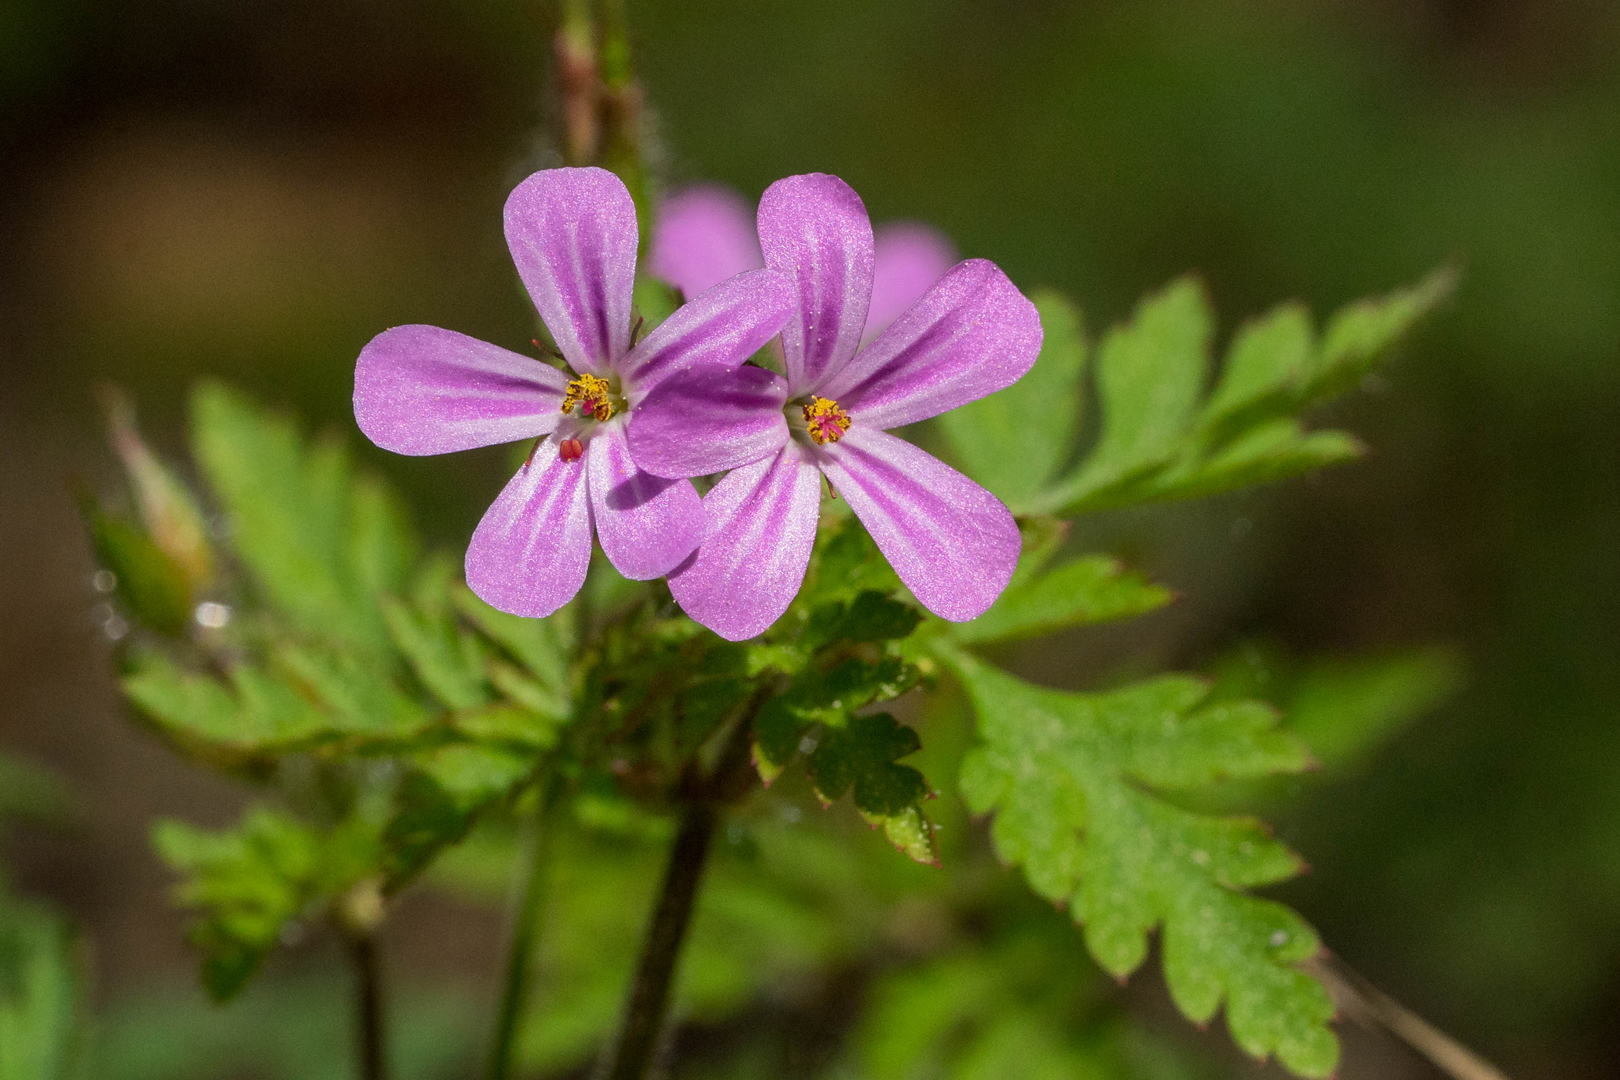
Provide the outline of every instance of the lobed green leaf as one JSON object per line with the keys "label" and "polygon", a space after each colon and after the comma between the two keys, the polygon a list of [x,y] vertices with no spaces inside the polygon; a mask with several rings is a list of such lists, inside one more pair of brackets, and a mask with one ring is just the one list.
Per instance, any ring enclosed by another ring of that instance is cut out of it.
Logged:
{"label": "lobed green leaf", "polygon": [[1214,780],[1300,771],[1311,763],[1303,742],[1275,729],[1275,712],[1251,702],[1208,704],[1209,685],[1197,679],[1170,675],[1107,693],[1079,694],[1039,689],[957,651],[945,658],[970,691],[983,741],[963,762],[960,790],[975,812],[995,812],[992,840],[1003,859],[1021,866],[1037,893],[1068,905],[1102,968],[1123,978],[1146,958],[1149,931],[1162,926],[1164,972],[1177,1007],[1194,1022],[1207,1022],[1224,1002],[1234,1041],[1254,1056],[1276,1055],[1286,1067],[1304,1076],[1327,1076],[1337,1061],[1337,1041],[1327,1026],[1334,1009],[1324,989],[1295,966],[1318,951],[1319,941],[1304,921],[1283,906],[1247,895],[1242,890],[1295,876],[1301,862],[1254,819],[1197,814],[1163,800],[1153,789],[1194,788]]}

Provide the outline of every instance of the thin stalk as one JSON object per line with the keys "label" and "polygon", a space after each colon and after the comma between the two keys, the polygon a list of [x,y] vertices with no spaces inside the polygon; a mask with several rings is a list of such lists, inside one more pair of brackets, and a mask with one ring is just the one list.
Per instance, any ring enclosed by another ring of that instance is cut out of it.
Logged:
{"label": "thin stalk", "polygon": [[702,767],[700,754],[685,784],[685,802],[653,914],[642,947],[618,1039],[603,1060],[597,1075],[603,1080],[646,1080],[653,1066],[663,1030],[674,975],[722,806],[740,796],[753,774],[749,760],[753,721],[770,694],[761,688],[717,740],[717,753],[707,768]]}
{"label": "thin stalk", "polygon": [[601,1073],[607,1080],[643,1080],[649,1073],[661,1035],[671,984],[718,818],[715,808],[706,801],[697,801],[686,808],[670,854],[656,908],[642,948],[620,1035]]}
{"label": "thin stalk", "polygon": [[547,875],[554,832],[553,813],[560,791],[560,781],[555,776],[546,782],[544,792],[531,823],[532,836],[520,872],[519,899],[515,910],[504,986],[499,1008],[488,1073],[490,1080],[508,1080],[511,1074],[512,1060],[519,1024],[528,1003],[535,953],[540,938],[545,904]]}
{"label": "thin stalk", "polygon": [[618,175],[631,194],[642,229],[642,255],[652,231],[652,219],[647,171],[642,147],[642,91],[635,78],[631,57],[625,0],[599,0],[600,45],[598,56],[598,68],[601,78],[601,164]]}
{"label": "thin stalk", "polygon": [[592,164],[596,156],[599,136],[597,109],[599,85],[594,26],[590,0],[562,0],[560,25],[555,42],[561,104],[561,148],[565,163],[571,166]]}
{"label": "thin stalk", "polygon": [[388,1075],[384,1049],[385,1045],[383,994],[380,966],[375,936],[369,933],[356,933],[349,937],[350,958],[355,968],[357,987],[357,1022],[358,1050],[362,1080],[385,1080]]}

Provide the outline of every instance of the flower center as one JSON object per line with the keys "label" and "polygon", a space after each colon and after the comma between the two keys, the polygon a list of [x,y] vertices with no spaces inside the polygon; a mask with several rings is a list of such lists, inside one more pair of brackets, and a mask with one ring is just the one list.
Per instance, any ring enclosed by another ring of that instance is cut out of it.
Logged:
{"label": "flower center", "polygon": [[852,421],[834,400],[817,396],[802,407],[802,413],[810,437],[818,445],[839,441],[851,426]]}
{"label": "flower center", "polygon": [[579,419],[593,418],[599,421],[605,421],[612,417],[616,411],[610,384],[606,379],[590,374],[584,374],[568,383],[560,411],[566,414],[573,413],[577,405]]}

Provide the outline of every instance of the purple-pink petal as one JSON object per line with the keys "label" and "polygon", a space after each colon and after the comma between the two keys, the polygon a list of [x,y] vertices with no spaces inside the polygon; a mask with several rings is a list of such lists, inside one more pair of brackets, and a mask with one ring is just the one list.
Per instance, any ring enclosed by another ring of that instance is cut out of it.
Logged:
{"label": "purple-pink petal", "polygon": [[987,395],[1016,381],[1035,363],[1043,337],[1037,310],[992,262],[976,258],[957,265],[819,392],[837,400],[860,426],[888,429],[920,421]]}
{"label": "purple-pink petal", "polygon": [[624,184],[612,172],[594,167],[541,170],[527,178],[508,197],[504,213],[506,239],[520,276],[560,351],[577,372],[597,372],[617,362],[628,349],[638,233],[635,207]]}
{"label": "purple-pink petal", "polygon": [[1020,535],[1012,514],[989,492],[917,447],[894,436],[856,424],[839,442],[816,449],[818,462],[840,496],[845,499],[913,595],[933,613],[951,621],[967,621],[985,612],[1009,582],[1020,552]]}
{"label": "purple-pink petal", "polygon": [[645,470],[663,477],[691,477],[711,474],[746,465],[772,455],[790,436],[783,410],[788,390],[782,377],[766,369],[747,365],[739,368],[713,367],[679,372],[662,382],[633,412],[629,427],[629,446],[635,461]]}
{"label": "purple-pink petal", "polygon": [[902,222],[883,225],[876,230],[872,297],[862,338],[870,342],[897,317],[923,296],[957,261],[956,249],[947,238],[935,228],[919,223]]}
{"label": "purple-pink petal", "polygon": [[466,582],[475,594],[498,610],[526,617],[546,617],[573,598],[585,580],[591,553],[591,518],[584,461],[565,462],[558,457],[558,440],[553,436],[540,445],[529,462],[509,482],[481,520],[470,541],[465,560]]}
{"label": "purple-pink petal", "polygon": [[681,290],[689,299],[740,273],[763,266],[764,262],[748,205],[734,190],[714,185],[691,187],[665,200],[660,207],[649,254],[649,272]]}
{"label": "purple-pink petal", "polygon": [[789,440],[776,455],[730,472],[703,500],[708,516],[704,541],[693,557],[668,579],[672,595],[689,616],[728,640],[741,641],[762,634],[788,609],[802,582],[815,539],[820,499],[820,473],[800,445]]}
{"label": "purple-pink petal", "polygon": [[638,469],[630,456],[622,417],[600,425],[587,446],[583,464],[588,468],[591,505],[598,538],[609,561],[626,579],[647,580],[663,576],[676,568],[696,548],[703,536],[704,512],[700,498],[688,479],[667,480]]}
{"label": "purple-pink petal", "polygon": [[859,346],[872,294],[874,243],[870,221],[860,197],[843,181],[827,174],[807,174],[780,179],[764,192],[758,210],[758,233],[767,266],[792,273],[798,297],[797,309],[782,331],[788,382],[794,395],[814,390],[851,360]]}
{"label": "purple-pink petal", "polygon": [[632,407],[661,380],[673,372],[705,366],[738,367],[777,334],[788,318],[795,298],[791,278],[778,270],[759,269],[733,277],[711,288],[681,307],[640,342],[619,366]]}
{"label": "purple-pink petal", "polygon": [[357,425],[377,446],[404,455],[431,455],[509,442],[549,433],[557,426],[567,376],[544,363],[458,333],[423,324],[392,328],[373,338],[361,352],[356,365],[353,403]]}

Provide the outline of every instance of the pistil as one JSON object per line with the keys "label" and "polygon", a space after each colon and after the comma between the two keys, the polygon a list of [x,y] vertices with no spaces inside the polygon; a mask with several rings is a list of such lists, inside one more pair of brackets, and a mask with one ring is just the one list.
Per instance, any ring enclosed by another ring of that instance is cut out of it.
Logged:
{"label": "pistil", "polygon": [[823,397],[816,397],[802,407],[802,413],[810,437],[818,445],[839,441],[851,426],[852,421],[834,400]]}

